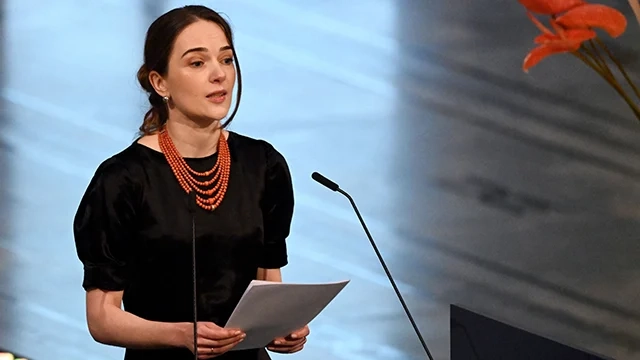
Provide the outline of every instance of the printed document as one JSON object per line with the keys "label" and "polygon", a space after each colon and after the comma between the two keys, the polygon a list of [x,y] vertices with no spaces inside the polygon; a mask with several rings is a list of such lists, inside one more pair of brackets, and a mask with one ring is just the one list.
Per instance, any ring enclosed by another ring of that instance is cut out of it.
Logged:
{"label": "printed document", "polygon": [[247,337],[232,350],[240,350],[264,347],[277,337],[283,337],[309,324],[338,294],[348,284],[349,280],[330,283],[308,284],[297,284],[254,280],[248,286],[225,326],[225,328],[235,328],[243,330]]}

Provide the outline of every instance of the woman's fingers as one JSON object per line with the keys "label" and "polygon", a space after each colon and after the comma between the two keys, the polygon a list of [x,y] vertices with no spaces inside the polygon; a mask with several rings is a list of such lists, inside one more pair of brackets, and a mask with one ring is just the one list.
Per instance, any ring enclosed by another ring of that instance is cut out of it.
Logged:
{"label": "woman's fingers", "polygon": [[268,346],[268,350],[275,352],[282,353],[292,353],[297,352],[303,349],[308,339],[304,338],[299,340],[293,341],[286,341],[280,344],[273,343]]}
{"label": "woman's fingers", "polygon": [[303,339],[291,340],[283,339],[279,339],[270,344],[271,345],[277,348],[278,347],[286,347],[288,348],[296,346],[302,343],[306,342],[306,338],[301,338]]}
{"label": "woman's fingers", "polygon": [[293,353],[301,351],[303,349],[306,342],[306,341],[301,344],[295,347],[290,349],[289,352],[289,353]]}
{"label": "woman's fingers", "polygon": [[[247,336],[242,331],[235,329],[225,329],[218,326],[213,323],[207,322],[199,322],[197,326],[197,348],[198,359],[207,359],[219,356],[230,350],[243,340]],[[193,343],[189,348],[193,349]]]}
{"label": "woman's fingers", "polygon": [[243,339],[246,335],[242,331],[235,329],[225,329],[218,326],[213,323],[198,323],[198,333],[199,343],[201,338],[203,339],[203,346],[216,347],[220,347],[235,343],[236,342]]}
{"label": "woman's fingers", "polygon": [[224,340],[234,338],[240,335],[244,335],[242,331],[238,329],[228,329],[222,328],[218,326],[213,323],[198,323],[198,334],[210,339],[217,340]]}
{"label": "woman's fingers", "polygon": [[233,337],[220,340],[213,339],[200,335],[198,338],[198,347],[202,346],[209,347],[221,347],[241,341],[245,338],[245,334],[241,334]]}
{"label": "woman's fingers", "polygon": [[212,339],[199,336],[197,342],[198,340],[198,347],[205,347],[209,348],[214,347],[220,347],[225,346],[234,342],[235,342],[242,339],[240,338],[234,338],[223,340],[214,340]]}
{"label": "woman's fingers", "polygon": [[293,339],[297,339],[304,338],[310,335],[310,329],[308,325],[306,326],[303,327],[303,328],[293,332],[292,334],[288,336],[288,338]]}
{"label": "woman's fingers", "polygon": [[201,346],[198,343],[198,359],[209,359],[217,357],[222,355],[231,350],[240,343],[244,339],[241,339],[224,346],[219,347],[215,347]]}

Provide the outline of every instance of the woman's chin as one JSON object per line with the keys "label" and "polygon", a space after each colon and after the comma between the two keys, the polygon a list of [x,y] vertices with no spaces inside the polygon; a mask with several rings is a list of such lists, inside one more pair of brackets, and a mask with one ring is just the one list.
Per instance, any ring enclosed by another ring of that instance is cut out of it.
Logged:
{"label": "woman's chin", "polygon": [[194,114],[194,116],[189,116],[192,120],[203,125],[207,125],[216,122],[222,122],[228,114],[230,112],[222,110],[218,111],[208,111],[198,114]]}
{"label": "woman's chin", "polygon": [[229,107],[228,107],[221,106],[210,109],[209,110],[205,116],[213,120],[222,121],[229,113]]}
{"label": "woman's chin", "polygon": [[202,127],[206,127],[215,122],[223,122],[225,118],[229,115],[229,107],[220,106],[218,107],[209,107],[202,109],[198,109],[201,111],[184,112],[185,117],[197,123]]}

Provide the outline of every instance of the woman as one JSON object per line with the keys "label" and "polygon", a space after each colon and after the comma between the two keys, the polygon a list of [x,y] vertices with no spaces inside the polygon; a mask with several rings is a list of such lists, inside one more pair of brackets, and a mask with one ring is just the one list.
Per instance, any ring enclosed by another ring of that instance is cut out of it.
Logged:
{"label": "woman", "polygon": [[[251,280],[281,281],[280,268],[288,263],[285,240],[289,233],[293,209],[292,183],[285,158],[268,143],[225,130],[237,110],[241,90],[240,77],[230,26],[219,14],[203,6],[185,6],[162,15],[148,29],[144,51],[144,62],[138,73],[139,82],[148,93],[151,108],[144,117],[140,137],[124,150],[104,161],[97,169],[80,203],[74,222],[74,232],[78,255],[83,264],[88,327],[95,341],[126,348],[125,359],[192,359],[196,352],[199,359],[258,359],[267,353],[263,349],[231,351],[244,337],[242,331],[222,328]],[[271,350],[288,354],[303,349],[309,330],[305,327],[285,338],[276,339],[267,347]],[[222,124],[229,111],[237,73],[238,96],[234,113]]]}

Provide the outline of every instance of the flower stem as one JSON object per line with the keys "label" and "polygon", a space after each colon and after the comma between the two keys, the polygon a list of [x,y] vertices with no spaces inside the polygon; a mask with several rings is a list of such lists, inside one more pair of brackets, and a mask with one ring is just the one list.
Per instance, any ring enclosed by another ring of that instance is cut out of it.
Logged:
{"label": "flower stem", "polygon": [[635,95],[640,99],[640,91],[633,82],[618,59],[617,59],[604,43],[602,40],[596,37],[596,40],[601,47],[602,47],[609,57],[616,65],[618,69],[622,74],[625,79],[633,90]]}
{"label": "flower stem", "polygon": [[584,49],[598,64],[602,69],[604,71],[612,78],[614,78],[614,76],[611,70],[601,55],[593,40],[589,40],[589,45],[591,45],[592,50],[591,50],[585,46]]}
{"label": "flower stem", "polygon": [[615,82],[615,79],[611,73],[611,72],[606,70],[606,65],[602,65],[595,55],[587,48],[583,48],[584,53],[577,51],[572,53],[603,77],[610,83]]}
{"label": "flower stem", "polygon": [[623,98],[628,105],[631,109],[638,120],[640,120],[640,110],[636,104],[630,98],[615,78],[609,75],[609,73],[598,65],[596,60],[589,59],[583,54],[578,51],[574,51],[572,54],[582,61],[603,77]]}

